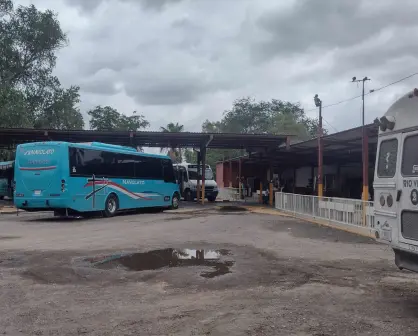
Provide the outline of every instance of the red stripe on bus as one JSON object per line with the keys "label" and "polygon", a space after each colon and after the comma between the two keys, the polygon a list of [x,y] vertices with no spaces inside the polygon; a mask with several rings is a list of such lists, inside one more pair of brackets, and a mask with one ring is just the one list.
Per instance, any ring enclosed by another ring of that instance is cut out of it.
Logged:
{"label": "red stripe on bus", "polygon": [[21,167],[18,169],[23,170],[29,171],[40,170],[50,170],[55,169],[58,167],[56,166],[49,166],[45,167]]}

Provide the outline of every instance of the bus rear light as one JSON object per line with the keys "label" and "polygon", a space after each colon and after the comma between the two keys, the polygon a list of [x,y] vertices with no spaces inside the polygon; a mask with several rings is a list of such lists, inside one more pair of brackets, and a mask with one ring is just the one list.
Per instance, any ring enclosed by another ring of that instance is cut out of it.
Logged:
{"label": "bus rear light", "polygon": [[380,197],[380,205],[383,207],[385,204],[385,198],[382,194]]}
{"label": "bus rear light", "polygon": [[388,195],[387,198],[387,203],[388,207],[391,207],[393,204],[393,199],[392,195]]}

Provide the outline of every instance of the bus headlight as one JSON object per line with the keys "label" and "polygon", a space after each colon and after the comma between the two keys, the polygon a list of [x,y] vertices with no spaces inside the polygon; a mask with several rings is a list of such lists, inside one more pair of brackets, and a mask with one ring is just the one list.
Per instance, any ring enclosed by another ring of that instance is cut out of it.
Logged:
{"label": "bus headlight", "polygon": [[387,204],[390,208],[393,204],[393,199],[392,195],[388,195],[387,198]]}
{"label": "bus headlight", "polygon": [[385,204],[385,198],[382,194],[380,197],[380,205],[383,207]]}

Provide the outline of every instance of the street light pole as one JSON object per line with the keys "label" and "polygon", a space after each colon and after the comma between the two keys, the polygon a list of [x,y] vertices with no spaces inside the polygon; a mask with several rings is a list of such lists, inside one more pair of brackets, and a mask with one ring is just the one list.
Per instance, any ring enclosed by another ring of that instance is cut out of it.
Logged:
{"label": "street light pole", "polygon": [[319,116],[318,139],[318,196],[321,197],[323,196],[323,153],[322,138],[323,134],[322,125],[322,102],[319,98],[317,93],[314,97],[315,106],[319,108]]}
{"label": "street light pole", "polygon": [[368,201],[369,197],[369,187],[368,176],[369,174],[368,170],[369,164],[368,141],[368,136],[366,131],[365,122],[365,102],[364,98],[365,94],[365,82],[371,80],[367,76],[362,79],[358,79],[355,77],[352,78],[352,82],[358,83],[361,82],[362,84],[362,164],[363,184],[362,201]]}

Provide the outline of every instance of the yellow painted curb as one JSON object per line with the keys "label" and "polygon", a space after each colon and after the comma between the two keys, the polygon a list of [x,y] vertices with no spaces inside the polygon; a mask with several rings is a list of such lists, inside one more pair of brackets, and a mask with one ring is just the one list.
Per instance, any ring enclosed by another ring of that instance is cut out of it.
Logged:
{"label": "yellow painted curb", "polygon": [[310,219],[300,216],[285,213],[275,209],[260,207],[250,206],[246,207],[250,212],[256,213],[274,215],[278,216],[294,218],[322,226],[328,227],[355,234],[365,237],[375,239],[374,235],[370,231],[370,233],[361,232],[368,229],[362,227],[357,228],[353,227],[343,227],[336,224],[316,219]]}

